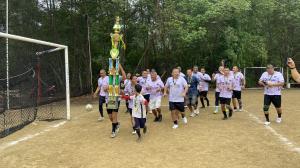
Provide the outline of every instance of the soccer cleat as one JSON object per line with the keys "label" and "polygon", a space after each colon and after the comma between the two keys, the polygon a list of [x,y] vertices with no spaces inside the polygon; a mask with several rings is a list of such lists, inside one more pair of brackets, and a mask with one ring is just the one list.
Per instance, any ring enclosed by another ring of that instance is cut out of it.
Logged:
{"label": "soccer cleat", "polygon": [[116,133],[114,132],[111,133],[111,138],[115,138],[116,137]]}
{"label": "soccer cleat", "polygon": [[219,107],[217,105],[215,108],[214,114],[217,114],[218,112]]}
{"label": "soccer cleat", "polygon": [[136,134],[136,130],[135,129],[132,133],[132,135],[135,135]]}
{"label": "soccer cleat", "polygon": [[175,129],[179,128],[178,127],[177,123],[176,125],[175,123],[172,128]]}
{"label": "soccer cleat", "polygon": [[239,110],[235,109],[234,108],[233,112],[237,112]]}
{"label": "soccer cleat", "polygon": [[205,106],[201,106],[203,107],[199,107],[203,109],[204,107],[205,109]]}
{"label": "soccer cleat", "polygon": [[143,133],[146,134],[147,130],[147,126],[146,125],[143,129]]}
{"label": "soccer cleat", "polygon": [[185,104],[184,108],[188,108],[187,104],[186,106]]}
{"label": "soccer cleat", "polygon": [[269,121],[267,121],[263,123],[265,124],[263,125],[267,126],[271,124]]}
{"label": "soccer cleat", "polygon": [[150,114],[154,113],[150,110],[149,113]]}
{"label": "soccer cleat", "polygon": [[238,109],[238,112],[242,112],[243,111],[242,107],[241,109]]}
{"label": "soccer cleat", "polygon": [[98,121],[103,121],[104,119],[105,118],[100,116],[98,119]]}
{"label": "soccer cleat", "polygon": [[276,121],[277,123],[281,123],[282,121],[282,119],[281,118],[277,118]]}
{"label": "soccer cleat", "polygon": [[182,118],[183,123],[186,124],[188,123],[186,122],[188,122],[186,117]]}
{"label": "soccer cleat", "polygon": [[227,120],[228,119],[227,115],[225,118],[224,116],[222,120]]}

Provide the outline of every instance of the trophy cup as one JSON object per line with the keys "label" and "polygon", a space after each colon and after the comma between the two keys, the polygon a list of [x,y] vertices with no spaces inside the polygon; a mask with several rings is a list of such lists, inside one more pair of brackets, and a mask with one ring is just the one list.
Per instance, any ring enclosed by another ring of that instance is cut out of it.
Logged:
{"label": "trophy cup", "polygon": [[109,92],[108,99],[108,104],[107,108],[110,109],[118,109],[119,90],[120,84],[119,65],[119,50],[121,45],[119,45],[120,41],[122,43],[122,47],[125,51],[126,46],[123,40],[123,35],[119,32],[121,32],[120,18],[116,16],[116,20],[115,23],[113,27],[114,31],[115,32],[109,36],[111,36],[112,48],[110,51],[111,58],[109,58],[109,83],[108,94]]}

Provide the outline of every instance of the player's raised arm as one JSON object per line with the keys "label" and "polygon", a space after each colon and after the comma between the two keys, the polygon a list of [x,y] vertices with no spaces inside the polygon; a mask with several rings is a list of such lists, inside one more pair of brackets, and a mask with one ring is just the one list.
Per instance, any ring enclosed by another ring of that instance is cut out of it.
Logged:
{"label": "player's raised arm", "polygon": [[122,80],[125,80],[126,78],[126,74],[121,64],[119,64],[119,68],[121,72],[122,78]]}
{"label": "player's raised arm", "polygon": [[296,68],[296,66],[294,62],[291,58],[288,58],[288,63],[287,63],[291,71],[292,78],[298,83],[300,83],[300,75]]}

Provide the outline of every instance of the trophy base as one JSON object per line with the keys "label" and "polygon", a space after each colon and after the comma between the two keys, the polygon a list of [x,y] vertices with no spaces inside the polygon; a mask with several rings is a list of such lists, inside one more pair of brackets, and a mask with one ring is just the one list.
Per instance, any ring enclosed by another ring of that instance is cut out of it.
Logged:
{"label": "trophy base", "polygon": [[119,104],[118,103],[118,96],[109,96],[108,98],[107,109],[118,109]]}

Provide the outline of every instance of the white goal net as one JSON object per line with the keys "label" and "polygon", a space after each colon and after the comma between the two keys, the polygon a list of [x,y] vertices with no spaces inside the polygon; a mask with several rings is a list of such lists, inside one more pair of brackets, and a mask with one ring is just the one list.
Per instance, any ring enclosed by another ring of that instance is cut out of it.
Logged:
{"label": "white goal net", "polygon": [[33,39],[4,33],[0,33],[0,118],[0,137],[5,136],[21,128],[37,119],[42,120],[70,119],[70,103],[69,80],[68,51],[68,47],[63,45]]}

